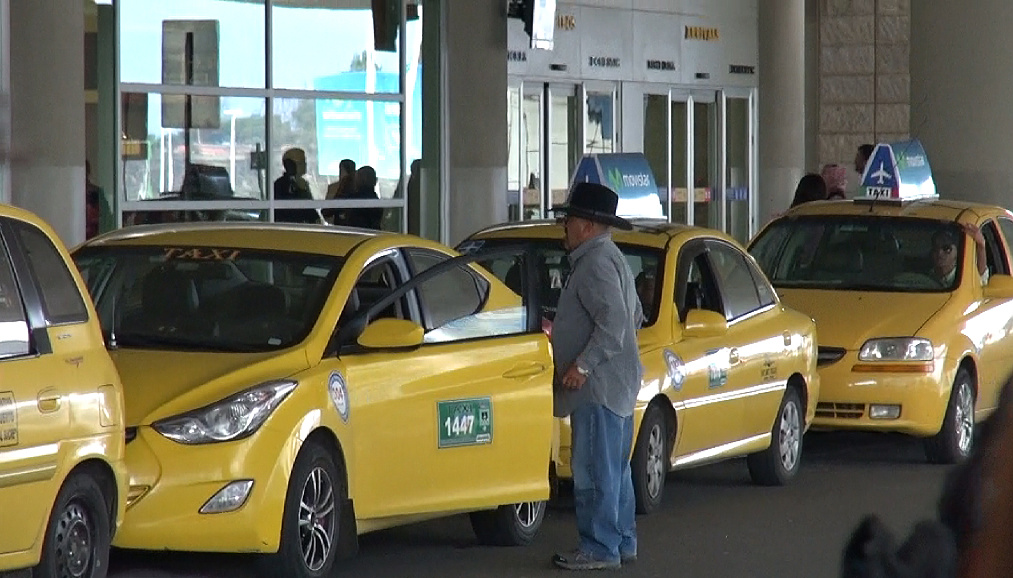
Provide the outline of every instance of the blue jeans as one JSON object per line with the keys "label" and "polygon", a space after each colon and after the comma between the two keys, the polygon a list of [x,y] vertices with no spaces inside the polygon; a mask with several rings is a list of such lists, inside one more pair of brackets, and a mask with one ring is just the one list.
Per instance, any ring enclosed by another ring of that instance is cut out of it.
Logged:
{"label": "blue jeans", "polygon": [[637,551],[634,496],[629,457],[633,439],[633,417],[620,417],[600,404],[588,403],[580,406],[570,415],[571,435],[571,467],[573,472],[574,496],[577,524],[580,538],[579,549],[598,560],[619,561],[621,555],[634,555]]}

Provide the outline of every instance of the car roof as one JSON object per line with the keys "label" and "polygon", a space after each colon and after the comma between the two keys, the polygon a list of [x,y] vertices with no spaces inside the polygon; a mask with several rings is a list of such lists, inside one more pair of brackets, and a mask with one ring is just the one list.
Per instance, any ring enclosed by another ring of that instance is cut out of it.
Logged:
{"label": "car roof", "polygon": [[936,198],[899,202],[895,201],[859,198],[847,200],[823,201],[808,202],[790,209],[783,216],[835,216],[866,215],[907,217],[940,220],[953,220],[965,213],[972,213],[980,217],[1001,214],[1013,215],[1003,208],[985,204]]}
{"label": "car roof", "polygon": [[387,239],[391,245],[410,245],[429,246],[430,242],[413,236],[372,230],[322,225],[256,222],[203,222],[199,223],[177,223],[133,226],[118,229],[91,239],[82,246],[94,247],[187,245],[194,246],[239,247],[251,249],[277,250],[317,254],[345,256],[355,247],[365,241],[382,237]]}
{"label": "car roof", "polygon": [[[716,230],[653,219],[632,219],[633,229],[629,231],[613,228],[612,237],[614,242],[659,248],[665,248],[674,237],[684,234],[695,236],[709,236],[728,240],[728,236]],[[545,219],[500,224],[483,229],[471,235],[468,239],[563,239],[563,227],[554,220]]]}

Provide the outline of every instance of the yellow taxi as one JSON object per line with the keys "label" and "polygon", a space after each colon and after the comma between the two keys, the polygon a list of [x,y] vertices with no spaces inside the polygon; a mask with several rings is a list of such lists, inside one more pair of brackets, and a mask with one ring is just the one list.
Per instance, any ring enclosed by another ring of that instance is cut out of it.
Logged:
{"label": "yellow taxi", "polygon": [[[637,509],[641,513],[653,512],[662,502],[666,472],[737,456],[745,456],[754,482],[771,485],[786,483],[799,471],[803,436],[814,414],[819,385],[816,369],[816,336],[813,320],[783,306],[756,264],[735,240],[717,231],[656,221],[634,221],[633,231],[613,231],[613,238],[632,269],[647,321],[638,334],[641,359],[645,372],[634,415],[636,439],[631,459]],[[515,289],[534,276],[540,312],[550,322],[568,273],[562,226],[552,221],[530,221],[487,228],[471,236],[458,247],[462,252],[483,251],[508,246],[524,246],[535,268],[528,274],[500,259],[485,259],[481,263]],[[567,419],[560,420],[553,451],[554,470],[560,478],[570,478],[570,434]]]}
{"label": "yellow taxi", "polygon": [[124,512],[126,486],[122,392],[119,377],[107,351],[95,311],[68,253],[50,227],[27,211],[0,205],[0,571],[34,567],[34,576],[104,576],[108,565],[110,542]]}
{"label": "yellow taxi", "polygon": [[439,516],[470,512],[472,525],[481,542],[509,545],[530,543],[540,526],[549,489],[552,357],[549,342],[523,299],[483,269],[445,246],[411,236],[323,226],[262,224],[158,224],[127,228],[92,239],[73,254],[94,298],[124,384],[129,485],[128,507],[114,545],[121,548],[266,554],[264,576],[315,577],[329,575],[338,558],[355,552],[358,534]]}
{"label": "yellow taxi", "polygon": [[[913,200],[863,198],[844,201],[819,201],[800,205],[768,224],[750,244],[750,250],[786,304],[815,317],[819,334],[819,369],[822,387],[813,427],[901,432],[925,438],[925,450],[930,461],[948,463],[964,459],[971,450],[975,423],[995,408],[998,390],[1013,368],[1013,290],[1010,256],[1013,238],[1013,213],[998,207],[929,197]],[[982,234],[982,255],[968,231]],[[979,270],[979,259],[983,260],[984,275]]]}

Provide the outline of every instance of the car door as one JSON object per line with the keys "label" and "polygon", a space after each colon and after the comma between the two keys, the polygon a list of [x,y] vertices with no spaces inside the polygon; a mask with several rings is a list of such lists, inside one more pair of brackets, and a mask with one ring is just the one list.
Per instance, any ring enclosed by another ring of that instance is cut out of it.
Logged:
{"label": "car door", "polygon": [[727,389],[741,415],[739,439],[747,439],[769,433],[776,417],[786,384],[787,375],[778,367],[785,350],[790,344],[791,334],[786,331],[776,308],[773,290],[747,256],[737,247],[723,240],[707,240],[708,256],[716,273],[728,324],[727,342],[730,348],[730,365]]}
{"label": "car door", "polygon": [[552,363],[548,340],[541,331],[536,306],[466,261],[478,258],[474,255],[446,264],[451,256],[434,249],[405,248],[397,259],[399,288],[408,301],[400,316],[416,322],[424,328],[424,344],[409,351],[356,351],[341,355],[347,370],[350,396],[356,396],[356,449],[361,481],[370,486],[368,498],[355,498],[359,517],[381,517],[456,510],[546,498],[552,434]]}
{"label": "car door", "polygon": [[39,293],[9,222],[5,220],[0,228],[4,236],[0,242],[0,373],[0,509],[3,519],[17,523],[0,523],[0,554],[26,550],[31,547],[39,535],[58,489],[53,477],[57,469],[59,441],[67,432],[69,421],[66,407],[53,407],[46,392],[50,386],[59,382],[59,366],[52,349]]}
{"label": "car door", "polygon": [[[727,394],[731,351],[725,334],[705,337],[685,336],[673,344],[674,353],[683,362],[682,385],[676,385],[672,393],[673,403],[680,412],[680,434],[673,458],[676,464],[693,459],[706,450],[720,447],[734,441],[739,430],[737,414],[733,402]],[[704,242],[698,239],[686,243],[680,250],[677,264],[675,297],[680,324],[685,324],[689,312],[694,309],[703,309],[724,316],[724,307]]]}
{"label": "car door", "polygon": [[[968,332],[973,333],[974,329],[984,330],[985,334],[977,336],[981,346],[979,356],[977,410],[986,411],[996,406],[999,391],[1013,368],[1013,333],[1013,300],[999,299],[985,299],[981,289],[976,286],[973,295],[981,301],[969,318]],[[1013,222],[1008,219],[998,219],[998,225],[990,219],[979,225],[986,244],[987,267],[990,275],[1010,274],[1010,263],[1000,230],[1013,232]],[[974,269],[975,265],[973,259],[969,258],[965,266]],[[975,269],[975,274],[969,277],[976,284],[980,283]],[[974,256],[973,248],[966,255]],[[968,237],[967,244],[972,243]]]}

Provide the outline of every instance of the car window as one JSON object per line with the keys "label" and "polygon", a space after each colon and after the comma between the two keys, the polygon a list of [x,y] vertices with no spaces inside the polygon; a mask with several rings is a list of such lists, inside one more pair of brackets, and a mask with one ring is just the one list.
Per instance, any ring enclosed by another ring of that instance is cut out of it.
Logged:
{"label": "car window", "polygon": [[[339,320],[339,326],[352,317],[354,313],[368,309],[390,293],[395,288],[401,284],[401,277],[393,257],[382,257],[371,262],[363,271],[358,278]],[[405,298],[401,298],[392,303],[371,318],[367,322],[382,318],[411,319]]]}
{"label": "car window", "polygon": [[888,217],[873,215],[841,215],[783,218],[766,228],[751,245],[750,251],[774,287],[907,292],[933,292],[952,291],[959,283],[961,277],[953,272],[962,270],[963,249],[966,236],[955,222],[906,217]]}
{"label": "car window", "polygon": [[30,269],[37,282],[40,291],[47,320],[50,324],[77,323],[87,321],[88,315],[85,303],[76,283],[61,254],[43,231],[33,225],[23,222],[15,222],[14,225],[26,254]]}
{"label": "car window", "polygon": [[214,247],[117,246],[113,247],[88,247],[74,254],[74,259],[86,279],[105,333],[115,333],[120,348],[180,349],[202,351],[271,351],[291,346],[303,340],[315,324],[342,264],[340,259],[324,255]]}
{"label": "car window", "polygon": [[688,311],[692,309],[703,309],[713,311],[722,315],[726,315],[720,292],[709,261],[701,244],[684,248],[679,260],[679,269],[677,273],[676,304],[681,320],[685,321]]}
{"label": "car window", "polygon": [[1005,239],[1007,248],[1013,250],[1013,220],[1006,218],[1000,218],[998,221],[1002,234]]}
{"label": "car window", "polygon": [[725,243],[710,240],[707,244],[708,250],[708,256],[713,266],[725,307],[725,315],[728,320],[732,320],[757,310],[761,306],[757,288],[744,255],[733,247]]}
{"label": "car window", "polygon": [[24,304],[14,276],[11,263],[6,248],[0,242],[0,359],[5,358],[30,354],[30,345],[28,324]]}
{"label": "car window", "polygon": [[[452,321],[475,314],[481,309],[488,291],[488,283],[465,266],[454,268],[418,285],[418,292],[423,311],[424,325],[427,332],[441,327]],[[429,251],[414,249],[408,249],[407,254],[414,274],[418,274],[449,258],[447,255]]]}
{"label": "car window", "polygon": [[1009,274],[1009,265],[1000,239],[999,232],[994,222],[990,220],[981,227],[981,231],[985,241],[986,250],[987,268],[990,275],[999,274]]}

